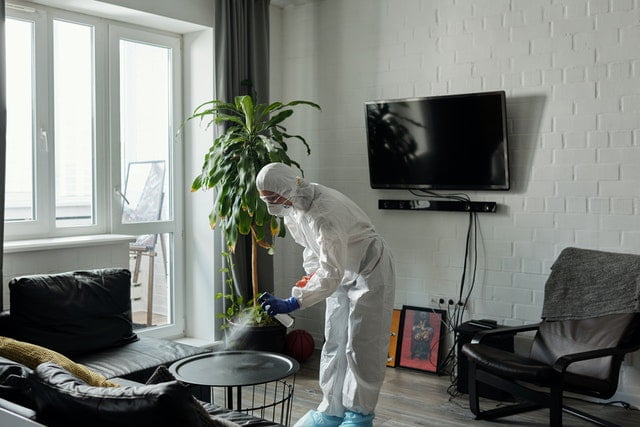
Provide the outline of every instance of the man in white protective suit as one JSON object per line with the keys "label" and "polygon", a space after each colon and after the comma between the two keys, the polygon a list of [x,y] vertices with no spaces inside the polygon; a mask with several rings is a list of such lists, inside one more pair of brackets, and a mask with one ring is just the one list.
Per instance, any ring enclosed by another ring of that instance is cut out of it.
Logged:
{"label": "man in white protective suit", "polygon": [[283,300],[265,292],[259,300],[270,316],[306,308],[326,299],[325,340],[321,355],[319,378],[323,399],[316,411],[309,411],[296,423],[295,427],[328,426],[372,426],[375,408],[385,373],[395,288],[395,281],[392,255],[382,237],[378,235],[366,214],[352,201],[340,192],[322,185],[305,181],[293,168],[281,163],[271,163],[264,167],[257,176],[256,185],[271,214],[284,217],[285,225],[295,241],[304,247],[304,268],[307,275],[292,288],[292,297]]}

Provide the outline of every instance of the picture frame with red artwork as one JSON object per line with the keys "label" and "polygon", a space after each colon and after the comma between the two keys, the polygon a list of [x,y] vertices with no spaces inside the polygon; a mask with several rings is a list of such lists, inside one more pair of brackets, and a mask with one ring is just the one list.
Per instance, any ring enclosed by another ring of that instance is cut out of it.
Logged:
{"label": "picture frame with red artwork", "polygon": [[446,321],[446,310],[411,306],[403,306],[398,339],[398,345],[397,366],[434,373],[438,375],[442,372],[441,361],[443,349],[444,325]]}

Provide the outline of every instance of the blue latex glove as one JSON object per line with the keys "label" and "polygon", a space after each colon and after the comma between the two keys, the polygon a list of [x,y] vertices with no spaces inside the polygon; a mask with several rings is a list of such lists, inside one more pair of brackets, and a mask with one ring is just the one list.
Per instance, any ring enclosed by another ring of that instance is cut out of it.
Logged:
{"label": "blue latex glove", "polygon": [[258,298],[258,302],[260,302],[262,307],[269,315],[274,316],[281,313],[289,313],[301,307],[295,297],[291,297],[287,299],[281,299],[274,296],[266,292]]}

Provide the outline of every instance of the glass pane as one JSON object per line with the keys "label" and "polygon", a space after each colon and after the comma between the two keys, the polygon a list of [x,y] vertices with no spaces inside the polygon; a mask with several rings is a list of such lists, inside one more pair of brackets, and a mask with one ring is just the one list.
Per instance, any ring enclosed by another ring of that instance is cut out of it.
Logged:
{"label": "glass pane", "polygon": [[171,232],[163,234],[138,236],[136,242],[130,245],[130,270],[132,274],[132,286],[131,290],[132,308],[132,317],[135,329],[153,326],[159,326],[171,324],[171,304],[170,279],[172,236]]}
{"label": "glass pane", "polygon": [[6,179],[5,221],[26,221],[35,219],[34,206],[34,159],[33,155],[34,135],[34,64],[33,60],[34,52],[33,41],[34,23],[8,18],[6,22],[6,81],[7,115]]}
{"label": "glass pane", "polygon": [[85,225],[95,224],[94,189],[94,149],[93,54],[93,30],[90,26],[54,20],[54,78],[55,144],[56,223],[58,227]]}
{"label": "glass pane", "polygon": [[125,197],[122,214],[122,223],[128,223],[152,222],[160,219],[163,206],[164,183],[165,171],[165,163],[162,159],[155,161],[150,161],[132,162],[128,164],[124,190]]}
{"label": "glass pane", "polygon": [[[172,140],[171,117],[171,49],[127,40],[120,40],[120,128],[123,183],[126,188],[131,165],[141,162],[155,162],[162,165],[163,170],[170,171],[169,148]],[[169,175],[161,175],[162,203],[159,215],[149,218],[126,218],[126,210],[135,208],[136,201],[128,198],[124,201],[123,222],[144,222],[170,219],[170,210],[168,204]]]}

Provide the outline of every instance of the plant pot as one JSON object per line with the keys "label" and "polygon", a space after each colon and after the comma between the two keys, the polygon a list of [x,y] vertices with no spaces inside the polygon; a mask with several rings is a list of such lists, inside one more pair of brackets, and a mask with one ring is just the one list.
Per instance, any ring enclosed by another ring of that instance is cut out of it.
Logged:
{"label": "plant pot", "polygon": [[226,348],[230,350],[252,350],[273,352],[285,354],[286,335],[287,331],[286,327],[280,324],[274,325],[264,326],[242,325],[231,323],[231,327],[226,330],[225,337]]}

